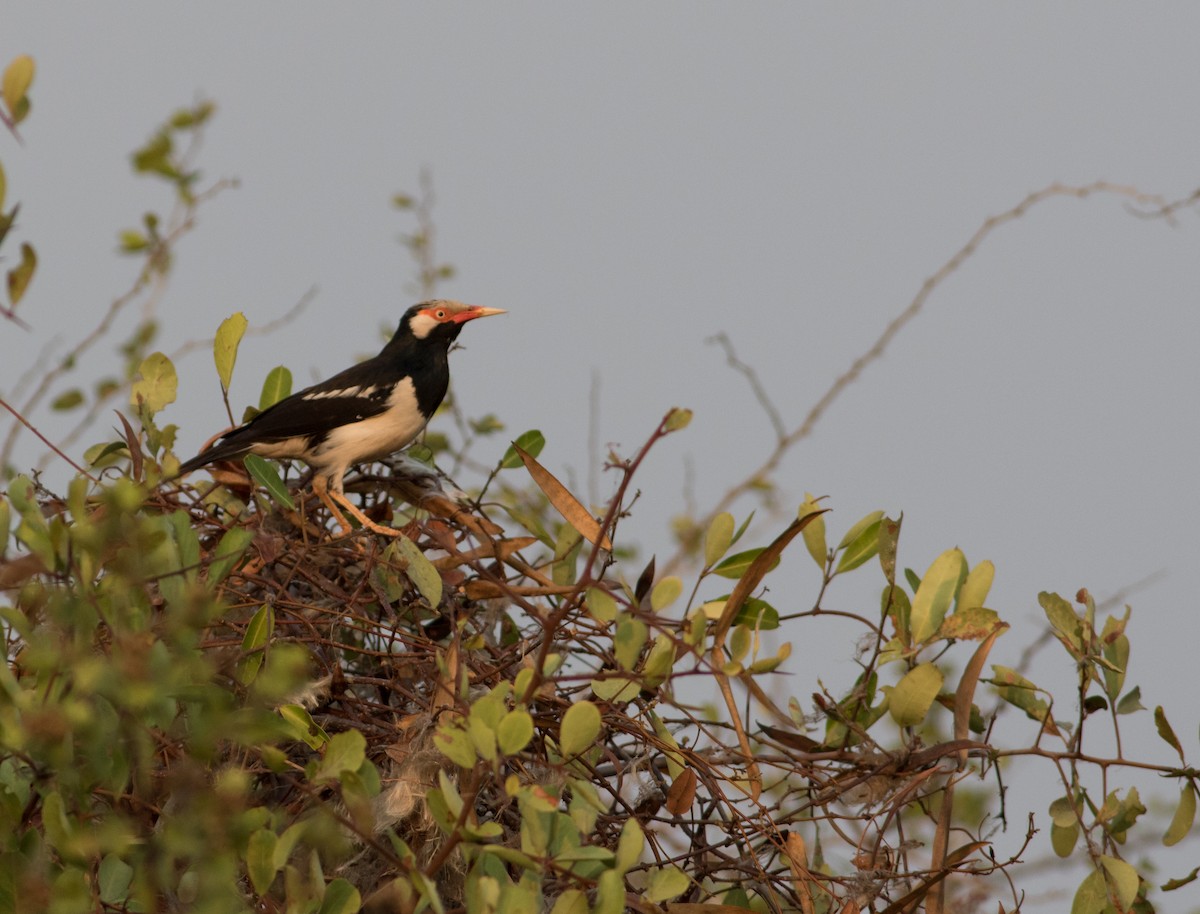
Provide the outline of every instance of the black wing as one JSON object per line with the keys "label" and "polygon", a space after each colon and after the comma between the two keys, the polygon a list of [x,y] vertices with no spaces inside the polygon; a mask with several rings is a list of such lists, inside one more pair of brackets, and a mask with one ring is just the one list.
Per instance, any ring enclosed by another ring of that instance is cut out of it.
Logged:
{"label": "black wing", "polygon": [[257,443],[271,443],[306,437],[313,446],[338,427],[378,415],[387,409],[395,381],[377,357],[347,369],[324,381],[293,394],[268,408],[246,423],[230,432],[212,446],[181,465],[180,472],[185,473],[215,461],[231,459],[244,455]]}

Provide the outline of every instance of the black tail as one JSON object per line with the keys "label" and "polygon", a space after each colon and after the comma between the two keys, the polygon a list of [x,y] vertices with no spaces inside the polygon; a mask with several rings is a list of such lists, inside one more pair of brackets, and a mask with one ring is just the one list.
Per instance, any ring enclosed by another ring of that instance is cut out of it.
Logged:
{"label": "black tail", "polygon": [[235,459],[249,453],[250,445],[240,442],[220,441],[206,449],[194,457],[180,465],[178,475],[180,476],[202,467],[218,461]]}

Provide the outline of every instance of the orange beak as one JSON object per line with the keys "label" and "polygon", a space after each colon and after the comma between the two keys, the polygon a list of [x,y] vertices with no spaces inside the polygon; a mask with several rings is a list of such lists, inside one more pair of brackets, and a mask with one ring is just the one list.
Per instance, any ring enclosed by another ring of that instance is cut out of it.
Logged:
{"label": "orange beak", "polygon": [[505,309],[493,308],[472,305],[454,315],[451,319],[454,323],[463,323],[478,318],[502,314],[506,313]]}

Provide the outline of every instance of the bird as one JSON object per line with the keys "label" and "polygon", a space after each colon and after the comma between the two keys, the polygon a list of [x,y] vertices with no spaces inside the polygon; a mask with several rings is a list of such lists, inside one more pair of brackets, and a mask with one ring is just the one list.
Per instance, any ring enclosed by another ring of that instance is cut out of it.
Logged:
{"label": "bird", "polygon": [[442,401],[449,385],[448,352],[465,325],[474,319],[507,313],[504,309],[469,305],[454,300],[436,299],[415,304],[403,314],[395,333],[379,354],[285,398],[220,437],[179,468],[179,476],[218,461],[230,460],[253,454],[272,459],[299,459],[314,470],[312,488],[345,534],[352,530],[339,505],[369,530],[395,537],[400,532],[373,522],[344,495],[343,478],[350,466],[383,458],[404,448],[420,434]]}

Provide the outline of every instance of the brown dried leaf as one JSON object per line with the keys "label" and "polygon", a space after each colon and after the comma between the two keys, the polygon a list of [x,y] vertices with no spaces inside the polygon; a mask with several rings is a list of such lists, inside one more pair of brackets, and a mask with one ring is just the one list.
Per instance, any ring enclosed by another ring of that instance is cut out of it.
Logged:
{"label": "brown dried leaf", "polygon": [[697,785],[697,776],[691,768],[685,768],[671,785],[667,795],[666,807],[673,815],[682,816],[691,806],[695,797]]}
{"label": "brown dried leaf", "polygon": [[609,537],[603,534],[597,521],[577,499],[547,470],[530,454],[515,444],[513,446],[533,479],[559,513],[589,542],[611,552],[613,547]]}

